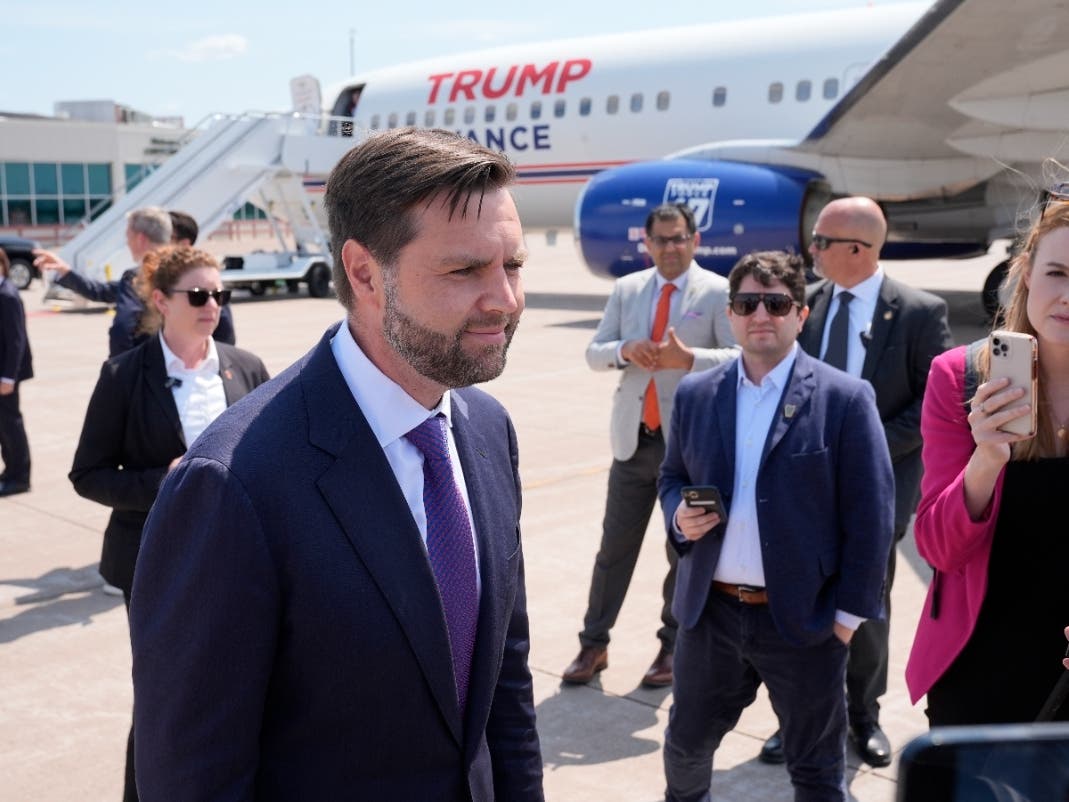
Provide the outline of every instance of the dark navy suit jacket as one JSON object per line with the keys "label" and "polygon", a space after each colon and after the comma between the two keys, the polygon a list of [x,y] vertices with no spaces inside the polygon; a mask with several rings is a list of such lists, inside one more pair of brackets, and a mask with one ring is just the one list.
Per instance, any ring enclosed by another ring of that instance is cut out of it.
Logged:
{"label": "dark navy suit jacket", "polygon": [[515,433],[503,407],[474,388],[453,392],[453,427],[472,508],[480,557],[481,601],[466,717],[459,712],[444,615],[420,533],[378,442],[343,379],[330,348],[334,327],[311,353],[218,418],[165,482],[146,527],[131,606],[138,786],[143,799],[304,800],[542,800],[541,763],[527,659],[529,642],[519,530],[520,490]]}
{"label": "dark navy suit jacket", "polygon": [[[831,636],[836,608],[867,618],[881,618],[884,579],[892,535],[894,488],[891,463],[870,384],[824,364],[800,350],[765,443],[757,478],[756,497],[762,557],[771,615],[782,637],[798,647],[819,643]],[[684,485],[715,485],[720,489],[730,519],[735,467],[737,380],[741,360],[683,378],[677,392],[670,437],[658,487],[669,533]],[[704,608],[720,552],[725,523],[697,541],[681,543],[677,536],[668,535],[681,553],[673,611],[683,628],[695,627]]]}

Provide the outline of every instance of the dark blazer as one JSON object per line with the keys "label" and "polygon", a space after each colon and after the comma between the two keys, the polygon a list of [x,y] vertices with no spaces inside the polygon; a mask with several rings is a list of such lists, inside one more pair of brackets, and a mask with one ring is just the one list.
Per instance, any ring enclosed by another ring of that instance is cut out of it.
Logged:
{"label": "dark blazer", "polygon": [[[55,283],[93,301],[114,304],[115,311],[109,331],[109,357],[114,357],[150,339],[150,334],[138,331],[144,304],[133,283],[139,269],[135,267],[125,271],[118,280],[103,282],[93,280],[71,270],[57,279]],[[212,339],[232,345],[236,342],[232,313],[227,305],[220,310],[220,316]]]}
{"label": "dark blazer", "polygon": [[[782,637],[796,646],[812,645],[831,637],[836,608],[867,618],[882,617],[883,583],[892,536],[893,480],[889,456],[869,385],[800,351],[766,440],[757,478],[756,496],[762,556],[771,615]],[[684,485],[715,485],[721,490],[730,519],[735,467],[737,381],[741,360],[684,378],[677,391],[672,430],[658,487],[669,533]],[[726,523],[694,542],[680,542],[678,536],[668,536],[681,553],[673,611],[683,628],[695,627],[704,608],[719,556]]]}
{"label": "dark blazer", "polygon": [[[165,386],[167,376],[159,336],[154,336],[141,345],[105,362],[90,400],[69,478],[78,494],[113,508],[104,536],[100,572],[108,582],[130,593],[143,525],[171,461],[185,453],[187,448],[172,390]],[[226,401],[229,406],[269,378],[265,367],[257,356],[220,342],[217,349]]]}
{"label": "dark blazer", "polygon": [[[944,300],[930,293],[912,288],[886,276],[881,286],[867,342],[861,377],[872,385],[893,465],[895,481],[895,533],[904,533],[917,504],[922,473],[920,420],[922,403],[931,361],[937,355],[954,346],[947,319],[947,306]],[[808,290],[809,316],[798,339],[799,344],[808,354],[819,358],[821,342],[834,289],[832,282],[820,281]]]}
{"label": "dark blazer", "polygon": [[0,377],[10,378],[19,382],[33,377],[32,356],[27,335],[25,310],[17,289],[13,283],[5,278],[0,278]]}
{"label": "dark blazer", "polygon": [[131,613],[138,783],[142,799],[284,800],[311,799],[390,800],[394,802],[520,802],[543,799],[541,762],[527,659],[529,642],[519,530],[520,490],[515,434],[504,408],[480,390],[465,389],[453,392],[453,429],[472,508],[480,560],[481,598],[466,717],[459,712],[445,621],[435,581],[418,528],[376,438],[341,375],[330,346],[334,326],[314,349],[264,388],[217,419],[166,481],[149,519],[135,579]]}

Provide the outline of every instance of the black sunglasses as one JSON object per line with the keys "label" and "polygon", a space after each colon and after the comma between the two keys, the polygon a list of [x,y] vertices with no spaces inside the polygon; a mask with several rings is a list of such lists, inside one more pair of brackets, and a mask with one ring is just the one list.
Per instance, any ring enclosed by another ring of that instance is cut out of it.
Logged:
{"label": "black sunglasses", "polygon": [[777,317],[786,316],[794,306],[798,305],[789,295],[781,293],[755,293],[741,292],[730,298],[730,307],[733,313],[740,316],[748,316],[753,314],[760,303],[764,304],[765,308],[770,315]]}
{"label": "black sunglasses", "polygon": [[814,232],[812,235],[812,243],[818,251],[823,251],[828,249],[832,244],[839,243],[848,243],[861,245],[867,248],[871,248],[873,244],[854,238],[838,238],[825,236]]}
{"label": "black sunglasses", "polygon": [[206,305],[209,298],[214,299],[219,306],[224,306],[229,303],[232,291],[228,289],[216,290],[208,290],[200,288],[193,288],[191,289],[174,289],[168,294],[181,293],[186,293],[189,304],[193,307],[201,307]]}

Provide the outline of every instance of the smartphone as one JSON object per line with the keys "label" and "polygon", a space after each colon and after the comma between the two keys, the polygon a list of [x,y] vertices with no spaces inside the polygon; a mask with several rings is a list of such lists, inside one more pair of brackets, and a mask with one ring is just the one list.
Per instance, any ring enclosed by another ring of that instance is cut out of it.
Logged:
{"label": "smartphone", "polygon": [[716,486],[685,486],[681,491],[683,500],[688,507],[702,507],[708,512],[715,512],[721,517],[722,522],[727,520],[723,501],[720,492]]}
{"label": "smartphone", "polygon": [[1011,387],[1022,387],[1026,391],[1024,397],[1002,408],[1011,409],[1027,404],[1031,404],[1031,414],[1013,420],[1001,427],[1002,431],[1031,436],[1035,434],[1037,426],[1037,394],[1038,348],[1036,338],[1026,333],[996,330],[989,335],[990,356],[990,380],[1009,377]]}

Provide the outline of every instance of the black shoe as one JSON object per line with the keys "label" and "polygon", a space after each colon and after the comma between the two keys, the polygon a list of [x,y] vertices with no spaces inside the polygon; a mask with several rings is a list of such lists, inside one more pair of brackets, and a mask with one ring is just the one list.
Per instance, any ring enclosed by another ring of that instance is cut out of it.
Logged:
{"label": "black shoe", "polygon": [[21,482],[8,480],[0,481],[0,497],[5,496],[28,492],[30,488],[29,482]]}
{"label": "black shoe", "polygon": [[766,740],[759,753],[759,760],[764,763],[768,764],[777,765],[785,763],[781,731],[778,730]]}
{"label": "black shoe", "polygon": [[867,722],[865,723],[851,726],[849,732],[849,738],[860,758],[867,764],[873,767],[885,767],[891,764],[892,760],[891,749],[888,738],[876,722]]}

